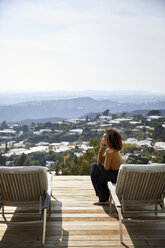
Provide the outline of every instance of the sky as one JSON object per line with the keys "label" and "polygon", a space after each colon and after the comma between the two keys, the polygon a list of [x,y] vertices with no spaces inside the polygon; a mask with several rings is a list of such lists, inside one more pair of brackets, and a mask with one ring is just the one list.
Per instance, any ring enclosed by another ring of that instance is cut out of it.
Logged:
{"label": "sky", "polygon": [[0,0],[0,93],[11,92],[54,91],[72,91],[95,90],[115,91],[124,90],[138,90],[165,93],[165,0]]}

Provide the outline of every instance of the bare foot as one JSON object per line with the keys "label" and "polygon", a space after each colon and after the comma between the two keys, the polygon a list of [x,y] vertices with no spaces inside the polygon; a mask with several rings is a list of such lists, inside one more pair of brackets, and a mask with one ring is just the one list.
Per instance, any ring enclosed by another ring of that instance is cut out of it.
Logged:
{"label": "bare foot", "polygon": [[109,201],[105,201],[107,202],[96,202],[92,204],[94,205],[109,205]]}

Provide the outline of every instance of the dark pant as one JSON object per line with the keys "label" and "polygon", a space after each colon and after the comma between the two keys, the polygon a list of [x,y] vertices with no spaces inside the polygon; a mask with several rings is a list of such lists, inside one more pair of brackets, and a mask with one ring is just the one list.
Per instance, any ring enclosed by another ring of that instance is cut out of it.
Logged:
{"label": "dark pant", "polygon": [[107,184],[108,181],[111,181],[112,183],[116,183],[118,172],[118,170],[111,170],[111,169],[107,171],[104,168],[104,166],[96,163],[92,165],[91,173],[91,177],[92,183],[96,193],[96,196],[98,196],[100,202],[104,202],[109,200],[109,190]]}

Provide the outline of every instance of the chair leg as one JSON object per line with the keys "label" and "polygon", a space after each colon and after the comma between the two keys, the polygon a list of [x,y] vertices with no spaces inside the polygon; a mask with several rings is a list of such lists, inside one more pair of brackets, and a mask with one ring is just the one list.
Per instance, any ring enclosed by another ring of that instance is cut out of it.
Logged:
{"label": "chair leg", "polygon": [[4,218],[4,205],[2,205],[2,215]]}
{"label": "chair leg", "polygon": [[119,219],[119,223],[120,237],[120,243],[124,242],[123,241],[123,237],[122,228],[122,221],[121,208],[117,208]]}
{"label": "chair leg", "polygon": [[121,198],[122,208],[123,213],[125,211],[124,202],[124,195],[122,193],[122,200]]}
{"label": "chair leg", "polygon": [[1,195],[0,196],[0,210],[2,207],[2,215],[4,218],[4,206],[2,202]]}
{"label": "chair leg", "polygon": [[40,195],[40,203],[39,214],[43,213],[42,212],[42,195]]}
{"label": "chair leg", "polygon": [[109,201],[109,212],[111,216],[112,214],[112,196],[110,194]]}
{"label": "chair leg", "polygon": [[155,215],[157,215],[157,210],[158,210],[157,206],[157,202],[155,205]]}
{"label": "chair leg", "polygon": [[50,195],[49,208],[49,217],[51,214],[51,203],[52,191]]}
{"label": "chair leg", "polygon": [[164,200],[164,196],[165,195],[161,194],[162,204],[162,208],[164,211],[165,207]]}
{"label": "chair leg", "polygon": [[42,244],[45,244],[46,228],[46,222],[47,214],[47,210],[48,209],[44,208],[44,212],[43,221],[43,233]]}

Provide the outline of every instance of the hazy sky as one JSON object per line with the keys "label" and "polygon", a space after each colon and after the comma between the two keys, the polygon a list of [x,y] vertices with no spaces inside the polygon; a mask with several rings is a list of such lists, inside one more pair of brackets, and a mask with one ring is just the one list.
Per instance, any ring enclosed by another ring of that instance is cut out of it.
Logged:
{"label": "hazy sky", "polygon": [[165,0],[19,0],[0,0],[0,92],[11,91],[28,91],[79,90],[106,90],[110,91],[119,90],[143,90],[160,92],[165,93]]}

